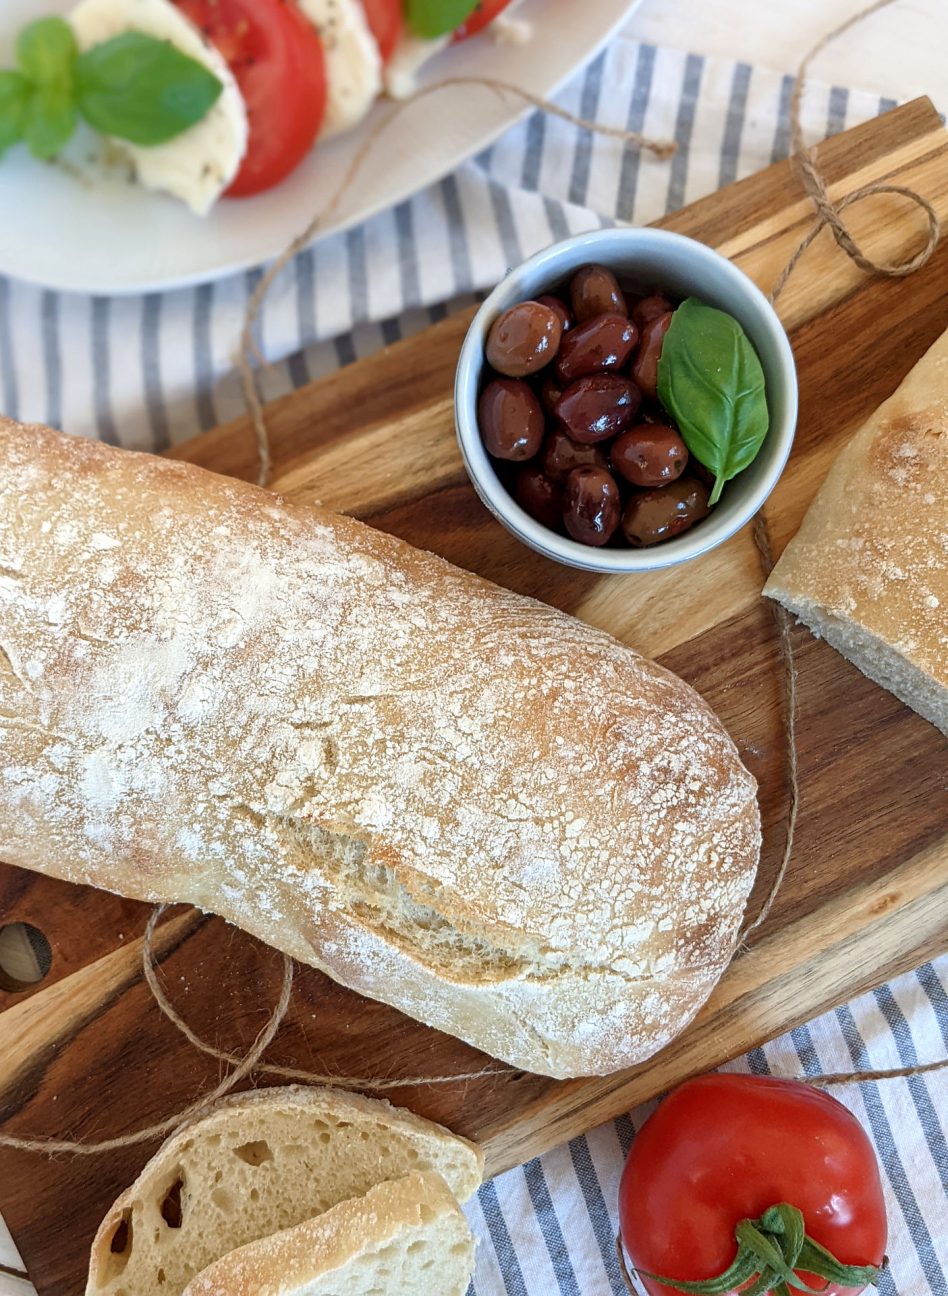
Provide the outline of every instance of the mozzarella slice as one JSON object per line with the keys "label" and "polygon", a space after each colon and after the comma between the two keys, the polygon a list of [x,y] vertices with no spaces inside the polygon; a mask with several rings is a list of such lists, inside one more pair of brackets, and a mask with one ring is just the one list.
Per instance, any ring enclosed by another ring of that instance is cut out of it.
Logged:
{"label": "mozzarella slice", "polygon": [[185,202],[196,214],[205,215],[234,178],[247,149],[248,127],[246,108],[234,78],[222,56],[169,0],[82,0],[68,17],[82,51],[132,29],[171,43],[183,53],[206,66],[224,85],[220,97],[200,122],[167,143],[147,148],[116,139],[115,144],[132,160],[138,181],[147,188],[167,192]]}
{"label": "mozzarella slice", "polygon": [[324,139],[355,127],[367,114],[382,90],[382,64],[377,44],[369,26],[360,0],[300,0],[300,8],[317,29],[324,49],[327,78],[327,102],[326,113],[320,137]]}
{"label": "mozzarella slice", "polygon": [[396,99],[408,98],[417,88],[417,78],[421,68],[451,43],[452,37],[450,33],[435,39],[424,39],[406,34],[396,48],[385,70],[385,90],[390,97]]}

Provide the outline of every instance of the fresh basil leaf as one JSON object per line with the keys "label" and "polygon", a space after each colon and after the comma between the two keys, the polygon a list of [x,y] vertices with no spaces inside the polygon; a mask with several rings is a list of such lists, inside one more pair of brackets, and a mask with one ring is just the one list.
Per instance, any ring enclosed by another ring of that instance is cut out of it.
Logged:
{"label": "fresh basil leaf", "polygon": [[452,32],[464,22],[478,8],[478,0],[407,0],[406,11],[408,26],[413,35],[425,39],[435,39]]}
{"label": "fresh basil leaf", "polygon": [[27,105],[30,95],[27,81],[20,73],[13,71],[0,71],[0,154],[23,138]]}
{"label": "fresh basil leaf", "polygon": [[21,31],[17,40],[17,56],[21,70],[28,80],[38,86],[55,86],[67,87],[71,84],[73,67],[78,51],[75,35],[69,24],[61,18],[49,17],[32,22]]}
{"label": "fresh basil leaf", "polygon": [[709,503],[717,503],[725,483],[750,465],[759,451],[770,426],[763,371],[758,356],[737,319],[694,298],[688,298],[676,310],[664,339],[658,370],[658,393],[661,403],[675,419],[690,453],[716,476]]}
{"label": "fresh basil leaf", "polygon": [[27,100],[23,124],[23,137],[34,156],[43,160],[51,159],[60,151],[72,136],[76,128],[77,114],[71,88],[51,85],[35,87]]}
{"label": "fresh basil leaf", "polygon": [[144,147],[160,145],[184,132],[203,118],[221,94],[224,86],[203,64],[185,55],[171,44],[132,30],[87,50],[78,58],[75,68],[77,100],[80,113],[94,129]]}

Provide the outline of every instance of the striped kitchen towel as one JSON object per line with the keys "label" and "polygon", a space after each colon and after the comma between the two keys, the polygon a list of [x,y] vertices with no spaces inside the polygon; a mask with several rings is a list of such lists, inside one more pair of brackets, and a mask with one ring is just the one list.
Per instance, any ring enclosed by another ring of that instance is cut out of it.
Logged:
{"label": "striped kitchen towel", "polygon": [[[467,1210],[479,1242],[473,1296],[627,1296],[615,1254],[617,1190],[624,1157],[637,1131],[657,1104],[651,1103],[487,1184]],[[832,1088],[832,1094],[850,1108],[870,1135],[880,1161],[889,1223],[888,1266],[880,1276],[879,1296],[944,1296],[948,1287],[948,1071],[944,1071],[916,1077]],[[948,1049],[948,956],[944,956],[734,1062],[723,1070],[793,1077],[908,1066],[944,1058]]]}
{"label": "striped kitchen towel", "polygon": [[[586,117],[677,141],[679,151],[669,164],[536,111],[491,148],[415,198],[301,255],[277,282],[266,305],[261,332],[263,348],[275,365],[262,378],[269,399],[427,324],[493,285],[511,265],[558,238],[616,221],[645,223],[787,155],[791,76],[642,44],[622,34],[558,96],[563,107]],[[244,411],[233,361],[247,299],[260,275],[253,270],[209,286],[125,299],[57,294],[0,278],[0,408],[10,416],[43,422],[133,448],[160,450]],[[817,140],[892,105],[879,97],[813,83],[805,101],[808,138]]]}

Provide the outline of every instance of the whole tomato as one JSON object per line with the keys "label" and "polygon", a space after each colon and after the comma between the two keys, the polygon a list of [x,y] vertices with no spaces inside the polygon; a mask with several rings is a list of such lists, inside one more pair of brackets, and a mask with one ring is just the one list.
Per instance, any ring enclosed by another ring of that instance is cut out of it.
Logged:
{"label": "whole tomato", "polygon": [[632,1145],[622,1176],[619,1195],[620,1233],[627,1254],[651,1296],[675,1296],[676,1287],[646,1274],[683,1282],[692,1296],[719,1296],[744,1289],[766,1270],[771,1285],[755,1286],[756,1291],[800,1292],[803,1284],[825,1296],[855,1293],[873,1281],[885,1259],[887,1224],[877,1162],[870,1141],[855,1117],[832,1097],[801,1082],[721,1073],[692,1079],[671,1093],[645,1123]]}

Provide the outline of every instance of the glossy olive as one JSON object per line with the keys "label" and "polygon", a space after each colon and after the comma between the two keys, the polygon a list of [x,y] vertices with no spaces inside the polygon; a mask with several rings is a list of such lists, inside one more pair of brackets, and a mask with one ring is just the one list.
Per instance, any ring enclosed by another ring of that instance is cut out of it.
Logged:
{"label": "glossy olive", "polygon": [[567,531],[574,540],[584,544],[597,547],[606,544],[617,528],[621,514],[621,499],[619,489],[614,479],[608,471],[594,467],[577,467],[570,473],[564,489],[563,506],[563,518]]}
{"label": "glossy olive", "polygon": [[607,461],[603,452],[593,444],[582,445],[572,440],[565,431],[557,428],[549,432],[544,443],[540,460],[544,474],[554,482],[563,483],[571,472],[578,467],[589,466],[607,470]]}
{"label": "glossy olive", "polygon": [[602,441],[617,434],[630,425],[635,418],[641,399],[638,389],[630,380],[617,374],[599,373],[578,379],[566,388],[555,408],[555,414],[574,441],[586,444]]}
{"label": "glossy olive", "polygon": [[628,543],[634,547],[644,547],[677,536],[709,514],[708,489],[694,477],[684,476],[664,487],[633,495],[629,500],[622,518],[622,529]]}
{"label": "glossy olive", "polygon": [[508,377],[524,377],[537,372],[553,359],[559,349],[562,327],[558,313],[548,306],[534,301],[527,301],[512,306],[494,322],[488,334],[485,352],[488,363],[498,372]]}
{"label": "glossy olive", "polygon": [[545,294],[536,298],[537,302],[548,307],[556,313],[561,323],[562,333],[566,332],[574,325],[575,321],[563,299],[554,295]]}
{"label": "glossy olive", "polygon": [[624,295],[613,273],[604,266],[594,264],[583,267],[574,274],[569,285],[570,302],[576,322],[581,323],[604,314],[627,315],[627,307]]}
{"label": "glossy olive", "polygon": [[658,366],[665,335],[672,321],[673,313],[669,311],[653,319],[643,327],[641,338],[641,342],[631,370],[631,376],[644,396],[654,399],[657,395],[657,386]]}
{"label": "glossy olive", "polygon": [[538,399],[528,384],[519,380],[503,378],[493,380],[482,391],[478,405],[478,418],[481,435],[487,452],[495,458],[512,461],[524,461],[536,454],[542,442],[544,430],[544,415]]}
{"label": "glossy olive", "polygon": [[522,464],[517,471],[514,488],[514,495],[520,506],[536,520],[551,530],[559,531],[562,527],[562,506],[563,489],[561,484],[552,480],[535,463]]}
{"label": "glossy olive", "polygon": [[556,375],[565,385],[591,373],[619,370],[626,364],[638,341],[638,329],[624,315],[606,314],[588,320],[572,329],[562,338],[556,362]]}
{"label": "glossy olive", "polygon": [[673,303],[663,296],[655,294],[639,299],[630,311],[630,315],[641,332],[647,324],[659,316],[675,310]]}
{"label": "glossy olive", "polygon": [[688,463],[688,450],[679,432],[673,427],[659,423],[639,423],[628,428],[617,437],[610,449],[610,458],[613,471],[633,485],[646,488],[664,486],[680,477]]}

